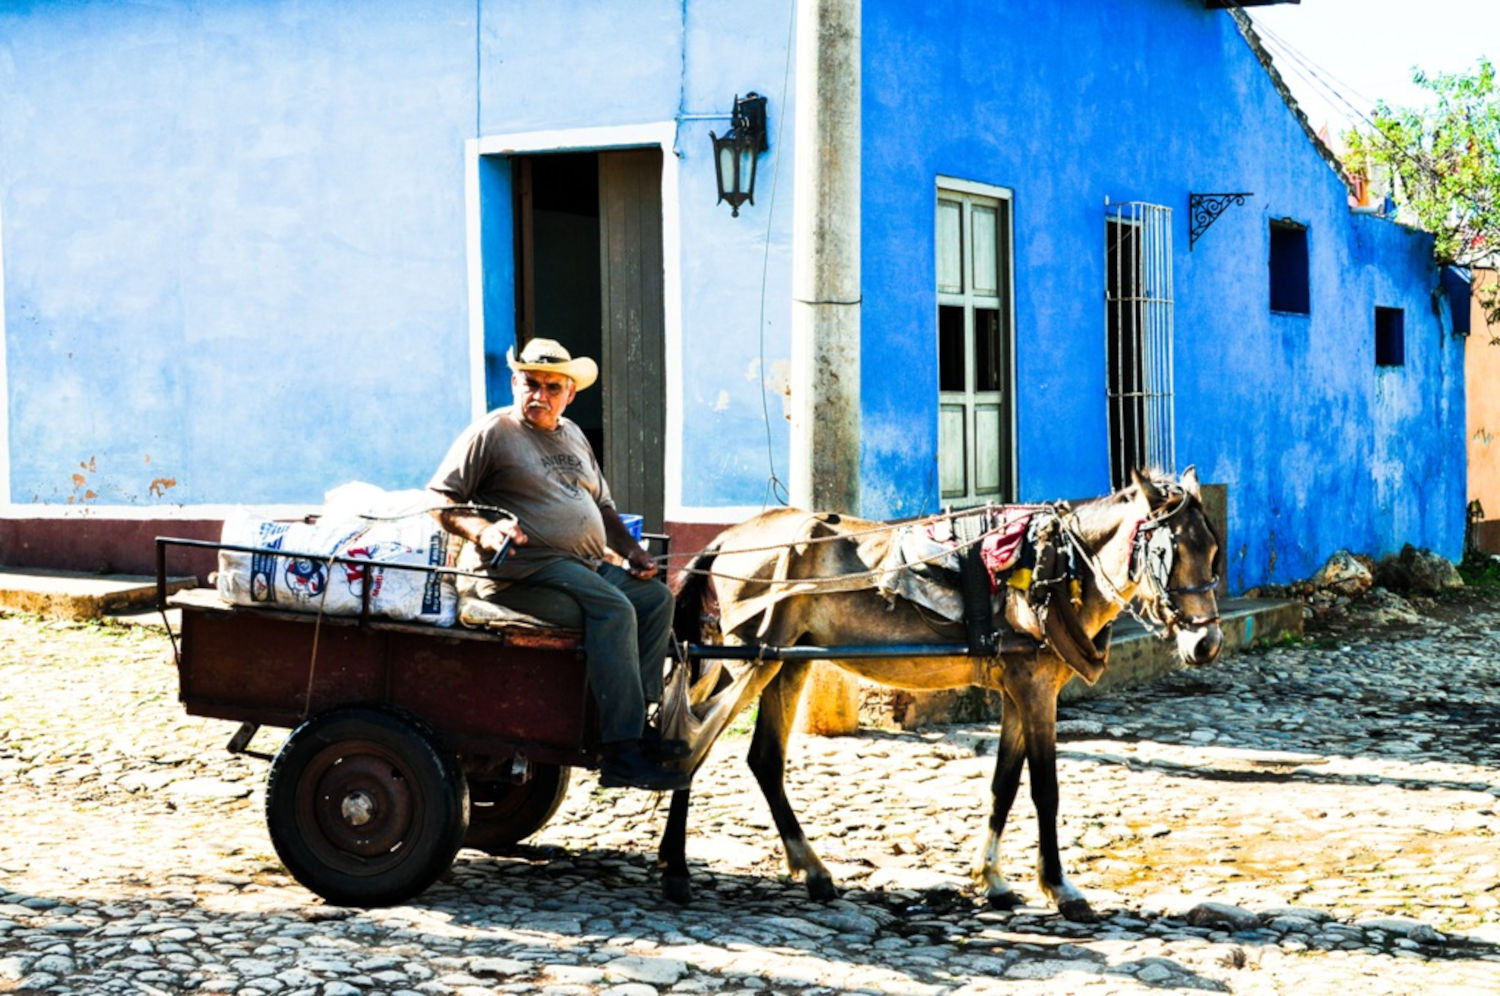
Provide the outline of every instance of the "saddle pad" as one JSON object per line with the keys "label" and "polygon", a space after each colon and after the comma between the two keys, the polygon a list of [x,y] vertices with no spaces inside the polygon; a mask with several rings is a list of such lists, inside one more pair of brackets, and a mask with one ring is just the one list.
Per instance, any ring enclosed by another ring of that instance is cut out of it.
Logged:
{"label": "saddle pad", "polygon": [[526,613],[472,596],[464,595],[459,597],[458,610],[458,621],[467,627],[496,629],[514,627],[521,627],[576,635],[578,631],[563,628]]}
{"label": "saddle pad", "polygon": [[897,529],[884,561],[880,566],[882,573],[876,589],[888,600],[899,597],[922,606],[946,619],[961,621],[964,615],[962,597],[957,586],[958,556],[951,543],[935,538],[926,530],[903,526]]}

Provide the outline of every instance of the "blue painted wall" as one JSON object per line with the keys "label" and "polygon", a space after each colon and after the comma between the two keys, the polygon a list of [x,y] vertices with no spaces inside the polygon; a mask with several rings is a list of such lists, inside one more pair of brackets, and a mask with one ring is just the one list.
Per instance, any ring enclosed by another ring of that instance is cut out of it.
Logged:
{"label": "blue painted wall", "polygon": [[[395,487],[418,485],[470,413],[464,174],[465,141],[480,136],[668,121],[680,117],[682,281],[688,461],[696,468],[681,501],[702,506],[760,500],[769,464],[757,376],[762,282],[773,346],[766,369],[784,367],[790,243],[789,165],[773,212],[768,201],[782,145],[764,159],[759,205],[740,220],[715,207],[709,129],[724,130],[732,96],[758,87],[790,101],[786,56],[791,5],[671,0],[608,3],[535,0],[415,0],[381,3],[164,0],[156,4],[57,2],[0,6],[0,222],[3,232],[12,501],[113,503],[316,502],[330,485],[357,478]],[[503,342],[512,318],[508,162],[491,156],[481,165],[486,325]],[[785,423],[776,411],[772,447],[785,465]]]}
{"label": "blue painted wall", "polygon": [[[1014,190],[1019,497],[1028,501],[1079,497],[1108,491],[1103,238],[1106,202],[1145,201],[1174,208],[1176,450],[1180,464],[1196,463],[1204,479],[1229,485],[1231,589],[1307,576],[1339,546],[1380,554],[1409,541],[1457,557],[1462,539],[1462,346],[1430,298],[1439,278],[1426,236],[1348,212],[1343,184],[1318,153],[1227,14],[1172,0],[1077,2],[954,0],[917,6],[890,0],[865,0],[864,159],[864,512],[885,518],[936,509],[936,385],[933,200],[939,174]],[[1274,315],[1269,308],[1269,222],[1287,216],[1309,227],[1312,306],[1308,316]],[[1187,205],[1190,192],[1253,191],[1247,205],[1228,210],[1189,253]],[[1405,309],[1407,360],[1402,368],[1376,369],[1372,318],[1376,305]]]}
{"label": "blue painted wall", "polygon": [[57,502],[94,495],[101,502],[307,501],[339,481],[372,475],[414,481],[416,452],[440,450],[467,398],[459,391],[466,378],[462,141],[474,133],[474,5],[379,6],[383,16],[363,17],[366,5],[302,3],[126,4],[103,2],[7,5],[0,14],[0,117],[13,501]]}
{"label": "blue painted wall", "polygon": [[793,0],[740,3],[729,0],[693,0],[690,7],[684,64],[683,110],[727,109],[733,97],[754,90],[768,97],[769,151],[759,158],[755,205],[745,205],[735,219],[726,204],[717,204],[710,132],[724,133],[727,120],[684,120],[679,130],[678,150],[681,182],[681,220],[683,303],[683,505],[757,507],[776,501],[773,473],[787,480],[789,432],[783,393],[789,374],[795,82],[791,64]]}
{"label": "blue painted wall", "polygon": [[[102,503],[311,502],[346,479],[416,486],[470,413],[465,141],[515,133],[677,121],[677,257],[682,325],[680,418],[684,476],[675,502],[697,510],[761,505],[773,470],[786,479],[792,163],[791,0],[415,0],[163,3],[59,2],[0,6],[0,197],[13,501]],[[1227,14],[1176,0],[864,0],[863,185],[864,513],[888,518],[936,508],[936,349],[933,245],[935,177],[954,176],[1014,190],[1019,482],[1022,499],[1079,497],[1107,490],[1103,242],[1105,201],[1145,200],[1174,208],[1177,455],[1230,489],[1232,588],[1306,575],[1339,545],[1379,553],[1409,541],[1456,557],[1462,534],[1462,348],[1429,298],[1437,282],[1426,237],[1347,211],[1340,181],[1316,152]],[[736,219],[715,201],[709,130],[723,130],[730,99],[753,88],[769,96],[773,147],[761,160],[756,202]],[[512,316],[508,161],[497,155],[480,163],[484,322],[502,343]],[[1313,303],[1308,317],[1270,314],[1267,287],[1268,222],[1288,216],[1310,227]],[[1187,193],[1223,190],[1254,191],[1187,252]],[[1373,360],[1373,307],[1405,309],[1407,365],[1378,371]]]}

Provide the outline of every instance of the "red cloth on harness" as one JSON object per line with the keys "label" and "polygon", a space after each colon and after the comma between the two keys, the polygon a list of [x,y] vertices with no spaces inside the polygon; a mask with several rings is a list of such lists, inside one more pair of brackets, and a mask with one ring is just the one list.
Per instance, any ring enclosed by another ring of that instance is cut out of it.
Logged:
{"label": "red cloth on harness", "polygon": [[999,577],[1019,560],[1032,515],[1028,514],[1019,518],[1006,520],[1000,529],[985,536],[981,542],[980,554],[991,580],[991,591],[996,590]]}
{"label": "red cloth on harness", "polygon": [[[1002,520],[998,527],[986,534],[980,542],[980,559],[985,566],[991,592],[999,591],[1001,579],[1020,559],[1034,512],[1028,511],[1018,514],[1011,508],[1001,510]],[[958,546],[951,533],[952,527],[949,522],[930,524],[925,531],[929,538],[949,546]]]}

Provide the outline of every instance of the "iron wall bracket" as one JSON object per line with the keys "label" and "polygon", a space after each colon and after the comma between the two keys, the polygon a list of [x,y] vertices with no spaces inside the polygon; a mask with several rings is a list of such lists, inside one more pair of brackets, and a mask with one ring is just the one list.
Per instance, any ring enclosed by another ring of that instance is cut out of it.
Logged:
{"label": "iron wall bracket", "polygon": [[1190,223],[1190,236],[1189,247],[1191,252],[1195,243],[1228,207],[1243,205],[1248,197],[1253,197],[1253,193],[1245,192],[1217,193],[1189,193]]}

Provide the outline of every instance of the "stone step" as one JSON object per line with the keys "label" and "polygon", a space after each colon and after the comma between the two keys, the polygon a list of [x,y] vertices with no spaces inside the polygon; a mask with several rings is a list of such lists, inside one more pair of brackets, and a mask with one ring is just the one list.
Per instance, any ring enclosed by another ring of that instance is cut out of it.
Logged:
{"label": "stone step", "polygon": [[[157,589],[155,577],[140,575],[96,574],[21,567],[0,567],[0,609],[75,620],[97,619],[114,613],[154,610]],[[168,593],[196,586],[196,579],[190,576],[168,578]]]}

